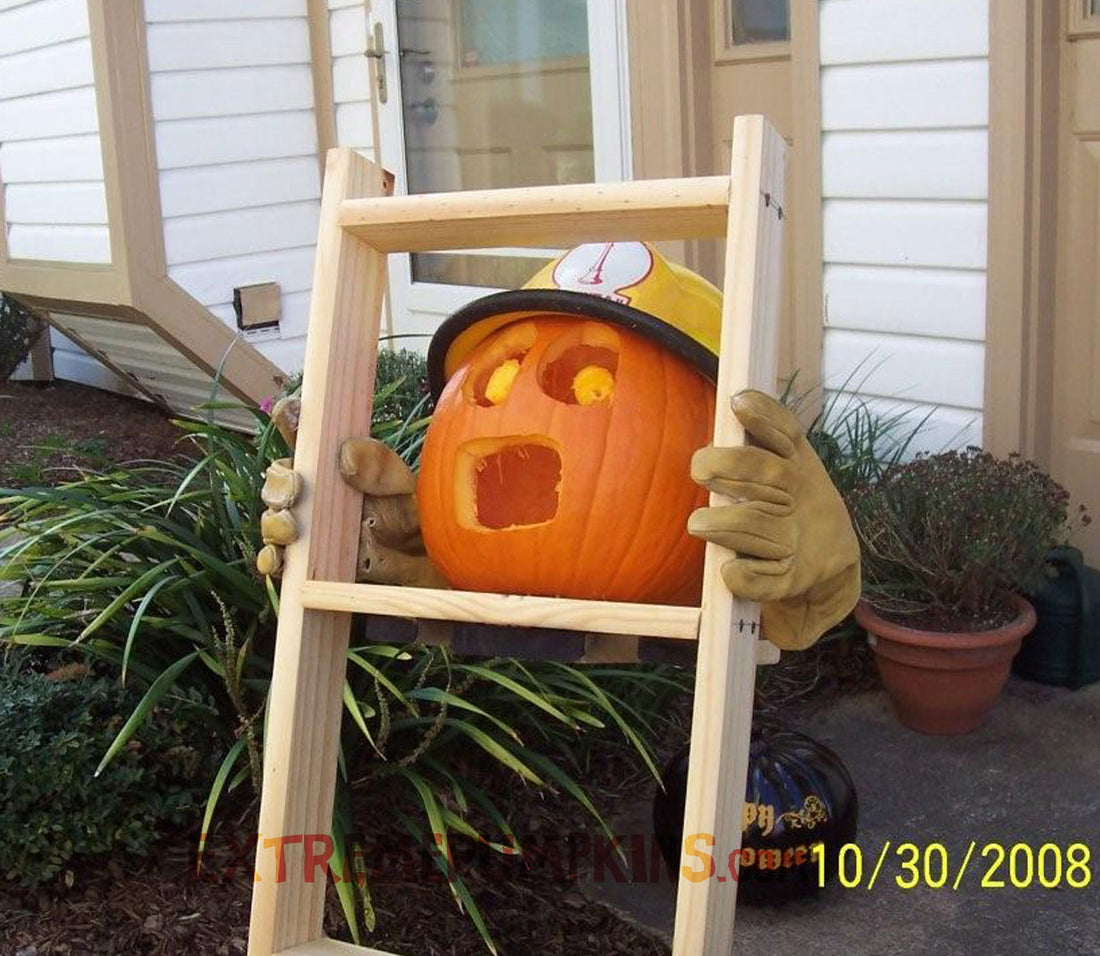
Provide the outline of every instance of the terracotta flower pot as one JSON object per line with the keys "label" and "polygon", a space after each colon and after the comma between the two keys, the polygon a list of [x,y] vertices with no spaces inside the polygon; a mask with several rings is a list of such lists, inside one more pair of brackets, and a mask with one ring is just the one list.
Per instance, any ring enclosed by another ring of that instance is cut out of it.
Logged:
{"label": "terracotta flower pot", "polygon": [[1035,627],[1036,616],[1031,604],[1021,597],[1012,596],[1019,613],[1016,618],[1002,627],[987,631],[963,633],[930,632],[899,625],[882,618],[863,600],[854,611],[857,621],[872,637],[879,672],[902,722],[912,729],[929,734],[962,734],[973,730],[984,721],[1006,682],[1011,662],[1020,647],[1022,639]]}

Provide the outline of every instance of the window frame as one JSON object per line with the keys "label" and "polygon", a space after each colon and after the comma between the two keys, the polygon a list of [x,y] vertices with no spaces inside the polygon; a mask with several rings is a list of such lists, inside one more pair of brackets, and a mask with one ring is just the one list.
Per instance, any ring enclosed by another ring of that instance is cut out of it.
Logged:
{"label": "window frame", "polygon": [[[782,41],[768,41],[753,43],[736,43],[733,38],[731,11],[732,0],[712,0],[712,33],[714,40],[714,59],[717,64],[753,61],[778,61],[791,59],[791,44],[789,39]],[[788,0],[788,11],[790,2],[800,2],[800,0]],[[791,17],[788,12],[788,23]]]}
{"label": "window frame", "polygon": [[[596,182],[626,181],[633,178],[633,128],[631,124],[629,48],[626,29],[626,0],[588,0],[589,50],[615,51],[615,55],[590,56],[589,69],[592,106],[594,169]],[[394,330],[394,314],[402,317],[401,335],[422,335],[427,323],[432,325],[477,297],[496,291],[492,288],[413,280],[411,253],[393,254],[388,259],[389,303],[388,334]],[[392,54],[399,48],[396,3],[405,0],[375,0],[367,14],[369,30],[381,22],[386,44],[394,48],[381,62],[391,88],[387,102],[383,105],[372,92],[371,107],[375,125],[373,153],[378,162],[394,170],[397,195],[407,194],[407,158],[404,127],[400,109],[403,102],[399,72],[399,59]],[[465,67],[460,74],[472,80],[476,71],[514,72],[516,68],[497,64]],[[498,254],[516,253],[533,259],[541,254],[547,258],[560,254],[560,250],[523,249],[494,250]],[[456,253],[495,254],[488,250],[450,250]]]}
{"label": "window frame", "polygon": [[1089,12],[1092,6],[1092,0],[1068,0],[1066,36],[1070,40],[1095,37],[1100,36],[1100,12],[1093,13]]}

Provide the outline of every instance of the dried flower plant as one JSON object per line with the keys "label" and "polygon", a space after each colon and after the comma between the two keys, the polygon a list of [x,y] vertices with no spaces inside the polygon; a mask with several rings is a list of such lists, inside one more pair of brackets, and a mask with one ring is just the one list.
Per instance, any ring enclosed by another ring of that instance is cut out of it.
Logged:
{"label": "dried flower plant", "polygon": [[1074,525],[1091,521],[1083,505],[1071,517],[1070,494],[1032,462],[1014,454],[1003,460],[977,448],[932,455],[924,455],[888,470],[876,483],[852,490],[846,498],[863,548],[864,597],[879,611],[890,618],[934,630],[978,630],[1001,624],[1012,614],[1009,595],[1041,584],[1048,550],[1064,541]]}

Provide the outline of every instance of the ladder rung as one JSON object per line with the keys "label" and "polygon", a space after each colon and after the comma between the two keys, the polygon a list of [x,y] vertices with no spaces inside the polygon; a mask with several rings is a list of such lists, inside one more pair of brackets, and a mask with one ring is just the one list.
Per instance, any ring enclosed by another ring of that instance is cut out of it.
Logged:
{"label": "ladder rung", "polygon": [[274,956],[394,956],[394,954],[371,948],[366,948],[329,939],[322,938],[311,942],[300,944],[289,949],[282,950]]}
{"label": "ladder rung", "polygon": [[361,613],[510,626],[553,628],[603,634],[638,634],[652,637],[697,640],[700,608],[499,594],[307,580],[300,588],[300,600],[306,609]]}
{"label": "ladder rung", "polygon": [[731,183],[728,176],[536,187],[343,200],[339,217],[340,225],[382,253],[500,247],[569,247],[583,242],[625,240],[667,240],[725,236]]}

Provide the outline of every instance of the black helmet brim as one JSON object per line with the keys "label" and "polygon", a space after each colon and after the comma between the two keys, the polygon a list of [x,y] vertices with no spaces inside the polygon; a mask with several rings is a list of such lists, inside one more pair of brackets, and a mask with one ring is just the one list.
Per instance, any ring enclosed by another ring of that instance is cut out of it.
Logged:
{"label": "black helmet brim", "polygon": [[498,328],[526,319],[533,313],[547,313],[604,321],[644,336],[685,361],[713,383],[717,381],[718,357],[697,340],[652,315],[622,303],[581,292],[557,289],[521,289],[489,294],[457,310],[438,327],[430,342],[427,359],[428,382],[433,401],[437,401],[446,383],[446,360],[451,347],[462,333],[484,319],[515,314],[515,320],[502,322]]}

